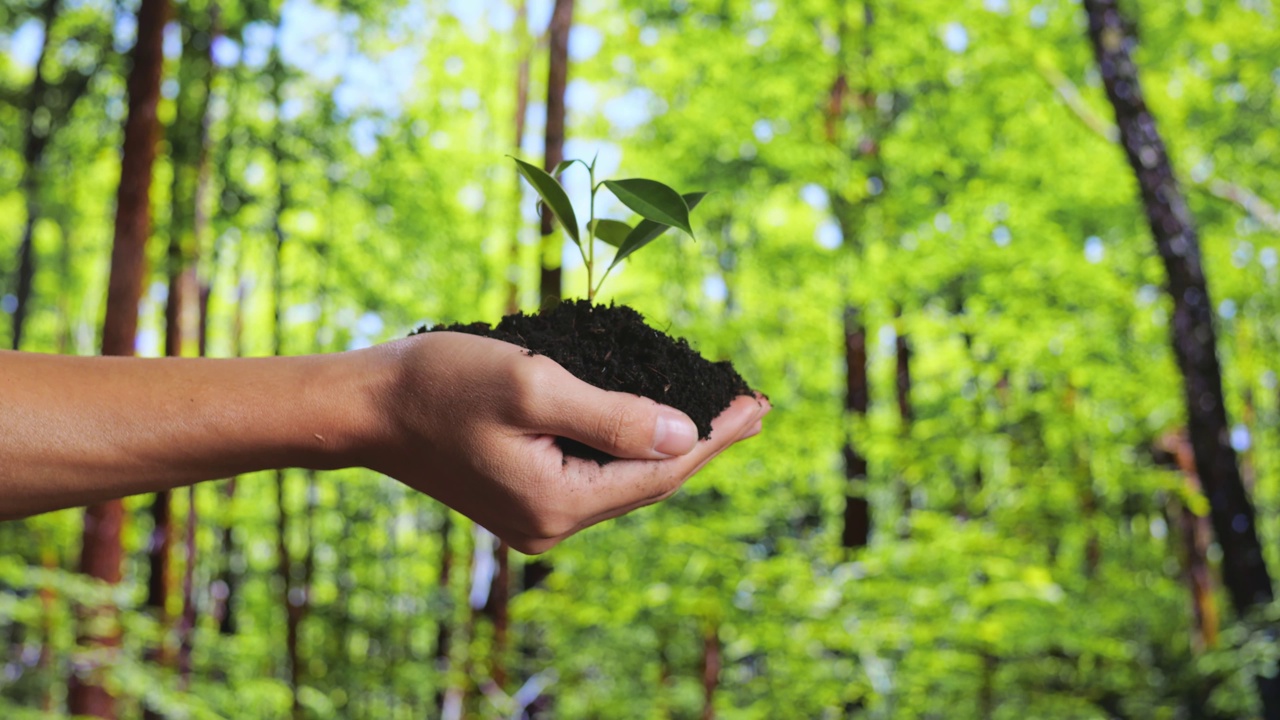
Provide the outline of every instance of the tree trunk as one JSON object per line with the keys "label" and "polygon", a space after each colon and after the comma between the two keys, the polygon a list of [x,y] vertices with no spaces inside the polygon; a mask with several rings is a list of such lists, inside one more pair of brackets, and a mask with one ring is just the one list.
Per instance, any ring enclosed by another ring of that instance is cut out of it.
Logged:
{"label": "tree trunk", "polygon": [[[531,51],[528,45],[528,0],[522,0],[517,12],[517,24],[515,30],[518,60],[516,85],[516,105],[515,109],[513,147],[517,155],[521,153],[526,125],[530,92],[530,73]],[[516,202],[513,206],[512,225],[509,252],[509,262],[506,275],[507,284],[506,313],[510,314],[519,311],[520,245],[519,235],[523,222],[519,206]],[[520,197],[522,190],[522,181],[518,172],[513,171],[512,176],[515,183],[516,198]]]}
{"label": "tree trunk", "polygon": [[[68,292],[59,293],[58,304],[58,324],[56,354],[67,354],[72,351],[75,342],[72,300]],[[58,259],[58,275],[64,286],[69,286],[73,261],[73,230],[70,223],[62,219],[60,223],[60,243]]]}
{"label": "tree trunk", "polygon": [[[539,586],[553,571],[553,566],[549,561],[539,558],[525,558],[521,574],[521,591],[526,592]],[[539,672],[537,666],[540,662],[539,657],[539,640],[532,628],[526,628],[520,650],[520,654],[525,667],[525,674],[530,677]],[[525,709],[526,720],[541,720],[554,717],[554,697],[545,687]]]}
{"label": "tree trunk", "polygon": [[[1196,650],[1203,650],[1216,647],[1219,629],[1219,616],[1213,581],[1213,574],[1208,558],[1212,529],[1208,518],[1196,515],[1180,498],[1176,497],[1169,501],[1171,526],[1179,543],[1178,553],[1183,579],[1187,584],[1191,599],[1196,632],[1192,639]],[[1196,473],[1194,452],[1184,431],[1169,432],[1157,440],[1153,452],[1158,465],[1166,466],[1181,473],[1188,493],[1202,493],[1203,489]]]}
{"label": "tree trunk", "polygon": [[[509,603],[511,592],[510,561],[510,546],[500,539],[494,546],[494,561],[497,571],[484,610],[494,628],[494,641],[490,672],[495,684],[505,691],[509,677],[506,664],[506,654],[509,642]],[[517,13],[516,39],[521,46],[517,70],[513,146],[518,155],[525,131],[530,80],[530,55],[523,47],[527,40],[527,26],[528,4],[522,1]],[[511,267],[508,271],[506,314],[519,312],[519,285],[518,276],[519,246],[518,233],[520,218],[518,212],[514,219],[511,250]],[[520,179],[517,173],[516,179],[518,192]]]}
{"label": "tree trunk", "polygon": [[199,284],[195,270],[207,222],[203,193],[207,191],[209,112],[213,67],[211,52],[213,32],[211,22],[218,9],[213,7],[207,12],[184,11],[182,53],[178,69],[179,93],[176,99],[176,115],[168,138],[173,169],[168,255],[169,298],[166,308],[166,354],[174,357],[183,355],[185,341],[198,340],[198,320],[201,301]]}
{"label": "tree trunk", "polygon": [[[148,649],[144,656],[149,662],[163,666],[169,665],[171,659],[166,649],[169,624],[167,604],[173,585],[173,572],[171,562],[171,549],[173,542],[173,532],[171,492],[166,490],[155,494],[150,511],[153,522],[152,534],[148,547],[149,580],[146,604],[159,628],[159,638],[156,645]],[[147,706],[144,710],[144,720],[160,720],[164,716]],[[168,302],[173,302],[172,296]]]}
{"label": "tree trunk", "polygon": [[[58,599],[57,590],[49,584],[39,590],[42,611],[41,620],[41,651],[37,666],[42,675],[48,678],[44,681],[41,696],[40,708],[46,715],[53,715],[56,706],[54,673],[52,669],[57,661],[55,647],[58,625],[61,614],[57,609]],[[51,574],[63,568],[59,550],[42,532],[41,537],[41,566]]]}
{"label": "tree trunk", "polygon": [[[474,666],[475,613],[468,613],[466,621],[456,628],[450,639],[450,652],[456,646],[461,654],[460,682],[455,684],[451,679],[446,683],[441,710],[441,720],[461,720],[478,715],[477,685],[474,681]],[[468,562],[455,568],[455,572],[463,578],[465,583],[476,575],[475,561],[478,557],[474,540],[477,536],[473,533],[464,533],[464,537],[469,534],[473,541],[454,550],[455,556]],[[470,584],[464,596],[470,610]],[[453,661],[451,656],[448,666],[452,675]]]}
{"label": "tree trunk", "polygon": [[[565,102],[568,74],[568,42],[573,20],[574,0],[556,0],[548,28],[549,46],[549,63],[544,144],[544,165],[549,173],[564,159],[566,109]],[[539,300],[541,307],[553,306],[563,297],[561,262],[563,242],[556,237],[552,213],[544,205],[541,209],[541,231],[542,237],[540,257]],[[546,560],[537,559],[524,562],[522,589],[528,590],[534,587],[552,571],[552,564]],[[550,694],[544,690],[526,709],[527,718],[549,717],[553,703]],[[522,642],[521,654],[526,664],[531,666],[537,656],[536,641],[531,635]],[[531,676],[534,671],[530,666],[527,670]]]}
{"label": "tree trunk", "polygon": [[[549,26],[549,65],[545,133],[545,168],[550,173],[564,158],[565,124],[566,111],[565,102],[568,71],[568,41],[572,23],[574,0],[556,0]],[[562,297],[561,252],[563,241],[558,241],[551,212],[544,205],[541,209],[541,225],[542,241],[541,248],[540,301],[543,307],[558,303]]]}
{"label": "tree trunk", "polygon": [[59,0],[45,0],[39,12],[44,30],[44,36],[35,67],[35,73],[30,92],[25,122],[23,153],[24,164],[21,185],[25,197],[27,214],[18,253],[18,265],[16,283],[16,304],[12,318],[12,349],[19,350],[34,278],[34,228],[39,216],[40,167],[44,152],[50,139],[50,127],[40,127],[35,120],[38,110],[43,107],[49,83],[44,71],[44,65],[50,49],[53,24],[59,12]]}
{"label": "tree trunk", "polygon": [[[231,523],[227,520],[219,531],[219,564],[216,578],[212,584],[213,603],[212,612],[218,624],[220,635],[234,635],[238,630],[235,612],[235,605],[239,584],[239,574],[235,568],[235,539]],[[231,354],[236,357],[243,355],[243,328],[248,286],[240,280],[244,275],[245,254],[242,242],[237,244],[232,278],[236,285],[235,298],[230,325]],[[198,194],[203,197],[209,190],[209,176],[213,171],[220,177],[227,177],[230,173],[229,160],[231,141],[229,137],[223,137],[218,147],[216,171],[212,169],[213,161],[206,164],[206,172],[200,180]],[[202,324],[208,325],[208,299],[219,263],[222,245],[215,241],[208,275],[202,284]],[[233,477],[226,480],[221,490],[224,519],[232,514],[235,506],[237,478]],[[228,122],[234,124],[239,103],[238,85],[233,83],[228,91],[227,104],[229,111]],[[202,226],[208,221],[203,216],[206,206],[202,203],[197,206],[197,217]],[[207,336],[202,330],[200,355],[206,355]],[[216,33],[218,22],[216,16],[212,21]]]}
{"label": "tree trunk", "polygon": [[[235,611],[235,602],[239,587],[239,572],[235,569],[236,549],[233,528],[230,521],[226,521],[221,529],[220,546],[221,561],[218,579],[213,583],[215,606],[214,612],[218,622],[220,634],[225,636],[236,634],[238,627]],[[234,278],[237,283],[235,304],[231,320],[231,336],[232,354],[237,357],[243,355],[243,339],[244,317],[247,300],[247,285],[241,282],[245,260],[243,246],[237,248],[237,254],[234,269]],[[224,518],[234,511],[238,478],[233,477],[228,479],[222,489],[223,496]],[[217,268],[216,257],[211,267]]]}
{"label": "tree trunk", "polygon": [[[201,357],[207,356],[208,309],[212,291],[212,278],[218,258],[216,250],[211,258],[208,282],[201,281],[197,271],[209,223],[206,207],[210,176],[210,108],[215,67],[212,51],[214,38],[217,33],[220,9],[216,2],[210,2],[204,17],[191,17],[186,25],[189,33],[183,47],[183,67],[191,70],[181,78],[180,92],[186,97],[188,86],[192,89],[189,112],[195,117],[195,128],[189,158],[194,166],[182,185],[191,189],[185,200],[190,219],[189,264],[183,274],[186,278],[185,286],[195,306],[193,331],[196,341],[196,354]],[[182,584],[182,610],[178,624],[178,652],[177,663],[181,687],[184,691],[190,688],[193,669],[194,634],[196,622],[195,587],[195,571],[197,555],[197,533],[199,518],[196,486],[188,488],[188,510],[185,529],[186,558]],[[174,184],[175,210],[178,196],[179,179],[175,174]],[[189,111],[179,106],[179,118]]]}
{"label": "tree trunk", "polygon": [[[1212,522],[1222,553],[1222,575],[1235,609],[1242,618],[1273,600],[1273,588],[1256,529],[1254,509],[1244,486],[1229,433],[1212,314],[1213,308],[1201,262],[1198,236],[1186,199],[1179,187],[1153,115],[1147,108],[1131,52],[1136,41],[1113,0],[1085,0],[1089,34],[1126,155],[1136,176],[1148,222],[1166,271],[1173,308],[1171,328],[1173,349],[1182,377],[1190,440],[1193,449],[1196,470],[1209,501]],[[1256,678],[1265,718],[1280,719],[1280,676],[1269,678]]]}
{"label": "tree trunk", "polygon": [[507,543],[494,537],[492,550],[494,567],[494,574],[482,612],[492,625],[494,635],[490,668],[490,676],[497,687],[505,691],[508,680],[508,674],[505,662],[509,631],[509,602],[511,586],[510,567],[510,551]]}
{"label": "tree trunk", "polygon": [[193,666],[194,632],[196,623],[195,586],[195,570],[197,554],[197,532],[199,516],[197,503],[196,486],[192,485],[188,490],[188,509],[184,539],[186,554],[182,584],[182,609],[178,624],[178,650],[177,665],[180,681],[180,689],[186,691],[190,689]]}
{"label": "tree trunk", "polygon": [[1078,408],[1080,392],[1068,378],[1063,392],[1062,409],[1071,429],[1071,441],[1072,475],[1080,487],[1079,497],[1080,521],[1085,531],[1084,563],[1083,574],[1087,580],[1096,577],[1102,558],[1101,540],[1098,530],[1098,497],[1093,484],[1094,479],[1089,456],[1090,449],[1087,438],[1082,438],[1076,428],[1083,424],[1078,416]]}
{"label": "tree trunk", "polygon": [[[207,163],[207,133],[210,85],[212,73],[211,34],[207,26],[209,15],[187,12],[182,24],[183,43],[179,69],[179,91],[174,122],[167,135],[173,172],[167,260],[168,290],[165,312],[165,356],[181,358],[187,338],[198,338],[200,323],[191,323],[192,310],[198,315],[202,306],[195,270],[204,223],[201,191]],[[155,522],[150,552],[151,578],[147,603],[164,631],[172,624],[166,609],[175,588],[171,557],[174,540],[171,491],[156,493],[151,510]],[[190,630],[194,622],[192,595],[196,511],[194,486],[189,492],[186,538],[187,554],[183,580],[183,608],[179,623],[180,646],[177,657],[165,648],[165,640],[149,654],[149,659],[162,665],[190,666]],[[148,720],[158,720],[164,716],[148,707],[143,716]]]}
{"label": "tree trunk", "polygon": [[[897,321],[895,347],[896,370],[895,377],[895,388],[900,424],[899,434],[906,444],[908,442],[914,417],[911,370],[912,350],[908,334],[904,330],[902,320],[902,307],[898,306],[895,313]],[[899,536],[904,538],[909,535],[909,519],[913,508],[912,489],[906,479],[900,479],[898,491],[902,514],[898,530]]]}
{"label": "tree trunk", "polygon": [[[844,123],[849,90],[847,64],[848,24],[842,17],[839,30],[839,70],[829,92],[826,122],[827,139],[848,155],[850,161],[867,163],[869,178],[881,179],[878,137],[879,126],[869,68],[872,51],[871,34],[875,19],[872,3],[863,2],[863,42],[861,50],[864,84],[855,98],[856,109],[861,117],[862,134],[851,147],[847,147],[840,131]],[[862,308],[848,298],[843,311],[843,340],[846,365],[844,408],[846,418],[853,424],[867,418],[870,391],[868,376],[867,335]],[[847,483],[841,542],[843,547],[850,549],[865,547],[869,542],[871,530],[871,509],[867,495],[868,463],[852,436],[852,428],[846,428],[842,450],[844,470]],[[848,277],[862,260],[865,238],[870,233],[867,212],[877,195],[870,193],[854,202],[846,198],[841,187],[832,186],[829,191],[832,209],[841,230],[849,269],[842,281],[846,297],[850,294]]]}
{"label": "tree trunk", "polygon": [[[443,716],[446,711],[446,704],[450,695],[449,684],[451,673],[452,631],[451,622],[453,613],[446,613],[437,619],[437,634],[435,650],[435,669],[443,680],[437,691],[436,705]],[[441,506],[443,516],[440,530],[441,550],[438,589],[446,600],[451,597],[452,553],[450,539],[452,528],[452,522],[449,508]],[[451,603],[445,602],[442,607],[450,607]]]}
{"label": "tree trunk", "polygon": [[[869,542],[871,529],[870,506],[866,495],[868,474],[868,462],[855,445],[850,432],[845,437],[843,448],[844,466],[847,490],[842,539],[842,546],[849,549],[866,547]],[[847,416],[865,420],[869,407],[869,386],[867,369],[866,330],[855,307],[851,305],[845,308],[844,330],[846,366],[846,387],[844,409]]]}
{"label": "tree trunk", "polygon": [[[149,235],[151,211],[149,194],[160,126],[156,115],[163,61],[163,31],[169,9],[167,0],[143,0],[137,15],[137,41],[132,52],[132,66],[128,81],[128,113],[124,130],[124,140],[102,350],[104,355],[133,355],[138,312],[145,272],[145,246]],[[119,499],[91,506],[86,510],[80,571],[105,583],[116,584],[121,580],[123,506]],[[84,676],[72,676],[67,703],[71,713],[103,718],[115,718],[114,699],[91,670]],[[85,637],[86,644],[113,651],[120,646],[119,629],[100,635]],[[86,609],[86,627],[95,616],[112,615],[109,608]]]}
{"label": "tree trunk", "polygon": [[[179,139],[184,131],[183,124],[190,120],[182,115],[182,102],[178,102],[178,116],[168,135],[175,175],[167,261],[168,265],[168,292],[165,310],[165,356],[180,357],[184,332],[181,323],[184,312],[185,286],[183,274],[186,258],[182,248],[183,222],[180,177],[187,171],[180,165],[184,159],[179,151]],[[151,510],[153,528],[149,551],[150,576],[147,603],[161,629],[160,643],[148,653],[148,661],[162,665],[170,665],[171,658],[165,648],[169,620],[166,608],[173,586],[171,551],[173,543],[172,500],[170,491],[166,490],[154,494]],[[144,711],[144,720],[160,720],[164,716],[149,707]]]}
{"label": "tree trunk", "polygon": [[[968,373],[964,381],[964,392],[972,396],[972,417],[965,420],[971,436],[975,436],[982,426],[985,408],[981,392],[979,376],[980,362],[974,351],[975,340],[972,328],[972,319],[968,316],[966,279],[962,277],[957,279],[949,290],[950,295],[949,302],[954,324],[961,328],[961,336]],[[954,458],[955,498],[952,511],[957,518],[966,519],[976,512],[982,512],[978,504],[984,484],[980,446],[975,445],[979,452],[971,470],[966,477],[965,459]]]}
{"label": "tree trunk", "polygon": [[670,656],[670,639],[667,632],[657,628],[658,658],[658,686],[654,704],[657,709],[657,716],[663,720],[670,720],[672,716],[668,692],[672,682],[672,662]]}
{"label": "tree trunk", "polygon": [[295,592],[297,588],[291,579],[293,565],[288,546],[288,537],[290,522],[285,496],[285,474],[283,470],[275,472],[276,503],[278,510],[276,531],[277,535],[277,575],[282,581],[281,601],[285,614],[285,652],[286,678],[292,699],[293,717],[300,717],[302,709],[298,699],[298,690],[300,678],[300,667],[298,635],[302,609],[302,598]]}
{"label": "tree trunk", "polygon": [[[221,635],[227,636],[235,634],[238,629],[234,605],[239,586],[239,574],[234,567],[236,549],[232,523],[226,520],[220,532],[220,555],[221,559],[218,578],[213,584],[216,617]],[[236,292],[236,300],[231,329],[233,354],[237,356],[243,354],[243,318],[246,301],[246,287],[239,283]],[[224,516],[229,515],[234,509],[236,494],[237,478],[233,477],[228,479],[222,489],[223,497]],[[237,257],[235,277],[238,283],[240,276],[243,263],[243,250],[239,249]]]}
{"label": "tree trunk", "polygon": [[715,720],[715,696],[719,685],[721,668],[721,649],[717,626],[711,623],[705,632],[701,669],[704,701],[701,716],[702,720]]}
{"label": "tree trunk", "polygon": [[[269,145],[269,149],[276,175],[276,195],[271,224],[275,240],[273,255],[273,333],[272,354],[278,356],[284,353],[283,321],[284,303],[283,251],[287,238],[282,223],[282,217],[289,204],[289,186],[285,179],[283,140],[284,130],[281,117],[282,93],[285,71],[281,54],[281,31],[278,25],[267,68],[272,82],[270,96],[275,112],[275,125]],[[301,671],[299,648],[299,631],[305,604],[305,591],[293,581],[293,563],[289,546],[291,519],[287,501],[287,472],[280,468],[275,474],[277,517],[276,527],[277,543],[277,572],[282,594],[280,599],[284,610],[286,678],[292,699],[292,717],[302,718],[302,708],[298,695]]]}
{"label": "tree trunk", "polygon": [[[35,64],[35,74],[27,100],[24,117],[23,164],[20,187],[24,195],[26,216],[19,246],[14,292],[16,302],[12,318],[11,348],[17,350],[21,346],[26,319],[30,312],[30,300],[33,290],[36,271],[36,254],[34,244],[35,227],[42,214],[40,193],[44,171],[43,162],[45,151],[59,128],[67,120],[75,105],[88,89],[89,83],[99,65],[95,64],[88,72],[69,69],[58,83],[51,83],[45,72],[45,61],[51,49],[53,27],[61,8],[61,0],[45,0],[37,12],[44,30],[41,48]],[[36,120],[43,114],[43,121]]]}
{"label": "tree trunk", "polygon": [[998,666],[998,658],[989,652],[983,652],[980,656],[982,667],[978,701],[980,713],[979,717],[983,720],[990,720],[995,717],[998,704],[995,693],[995,677]]}
{"label": "tree trunk", "polygon": [[[276,529],[277,543],[277,575],[281,581],[282,594],[281,599],[285,614],[285,651],[288,683],[292,697],[293,718],[301,718],[302,711],[298,696],[300,681],[299,629],[305,609],[305,589],[298,586],[293,580],[293,562],[289,547],[291,520],[286,493],[287,472],[280,468],[274,473],[275,480],[277,515]],[[275,355],[281,354],[282,336],[282,299],[283,287],[280,277],[282,273],[281,253],[284,237],[278,216],[275,221],[277,237],[275,256],[275,307],[273,315],[275,330]]]}
{"label": "tree trunk", "polygon": [[914,413],[911,396],[912,387],[911,370],[912,349],[908,335],[902,330],[901,321],[902,311],[899,307],[896,314],[899,320],[895,343],[896,370],[895,379],[896,396],[900,420],[902,424],[904,431],[909,428],[914,419]]}

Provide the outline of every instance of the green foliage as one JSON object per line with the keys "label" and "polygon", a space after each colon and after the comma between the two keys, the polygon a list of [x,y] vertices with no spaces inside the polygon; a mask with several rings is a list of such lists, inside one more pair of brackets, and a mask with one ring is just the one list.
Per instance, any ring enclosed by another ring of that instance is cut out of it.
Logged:
{"label": "green foliage", "polygon": [[[1277,660],[1264,620],[1242,623],[1214,584],[1223,630],[1213,648],[1200,641],[1185,572],[1184,508],[1199,514],[1207,501],[1179,472],[1153,461],[1152,445],[1184,423],[1162,274],[1122,151],[1104,136],[1111,117],[1072,1],[879,2],[869,30],[860,3],[630,0],[577,6],[567,154],[601,153],[595,169],[715,190],[683,199],[699,216],[696,244],[676,232],[642,263],[616,264],[630,238],[652,243],[669,224],[591,217],[577,232],[617,249],[605,299],[628,303],[714,360],[730,359],[776,406],[763,434],[712,463],[670,501],[585,531],[546,556],[555,569],[536,590],[519,591],[525,561],[515,557],[507,683],[493,682],[493,623],[470,605],[483,586],[486,536],[439,505],[362,470],[284,476],[294,572],[313,562],[300,634],[302,715],[311,718],[438,717],[440,693],[456,690],[467,718],[511,717],[523,681],[545,681],[557,719],[701,717],[707,637],[719,643],[721,669],[711,702],[719,718],[1257,718],[1251,677]],[[539,152],[546,58],[536,39],[502,22],[519,4],[475,18],[456,3],[300,5],[325,36],[287,36],[278,109],[268,59],[276,6],[220,2],[226,37],[236,44],[217,71],[210,129],[210,231],[201,243],[201,276],[211,280],[209,353],[261,355],[271,351],[272,226],[279,182],[286,181],[283,330],[286,353],[337,351],[391,338],[423,321],[493,321],[505,312],[510,279],[522,308],[537,305],[538,220],[502,158]],[[1280,260],[1280,233],[1264,210],[1280,203],[1279,30],[1273,3],[1124,2],[1139,26],[1143,80],[1202,234],[1236,446],[1252,483],[1268,564],[1280,573]],[[219,483],[197,488],[196,610],[190,688],[143,658],[148,642],[177,635],[142,608],[151,525],[144,498],[128,502],[126,581],[112,591],[73,573],[83,518],[71,511],[0,525],[0,717],[59,715],[77,645],[76,602],[111,599],[127,629],[115,677],[125,718],[140,716],[143,698],[201,716],[272,719],[290,714],[284,595],[277,576],[274,477],[242,476],[232,498]],[[105,291],[124,104],[123,63],[113,50],[47,151],[29,350],[94,353]],[[0,258],[13,258],[24,220],[21,95],[33,72],[3,43],[0,71]],[[839,547],[846,484],[840,449],[849,438],[869,460],[872,545],[850,553]],[[846,415],[844,312],[851,305],[867,330],[871,410],[864,419]],[[162,144],[149,287],[163,281],[173,168]],[[74,3],[54,36],[111,36],[112,7]],[[532,106],[521,151],[512,135],[519,61],[531,49]],[[150,291],[141,310],[142,354],[157,353],[163,293]],[[219,631],[219,578],[234,577],[235,634]],[[910,418],[897,408],[899,338],[910,348]],[[584,200],[590,164],[570,160],[551,173]],[[48,60],[58,78],[93,63],[85,44]],[[0,33],[9,43],[34,10],[29,2],[0,10]],[[292,52],[312,45],[347,53],[301,64]],[[848,87],[844,112],[827,117],[841,67]],[[623,218],[629,207],[600,192],[600,215]],[[580,288],[587,264],[568,258],[565,285]],[[439,630],[451,631],[448,658],[437,659]],[[408,80],[385,91],[371,77]]]}
{"label": "green foliage", "polygon": [[[575,244],[581,246],[580,230],[575,212],[566,192],[556,179],[538,167],[515,158],[519,172],[530,184],[563,227],[565,232]],[[557,174],[575,161],[561,162],[556,168]]]}
{"label": "green foliage", "polygon": [[633,230],[631,226],[623,222],[609,219],[597,219],[594,223],[594,233],[596,238],[616,248],[621,248]]}
{"label": "green foliage", "polygon": [[604,181],[604,185],[623,203],[649,221],[660,224],[680,228],[692,236],[693,232],[689,225],[689,208],[682,196],[670,188],[655,181],[643,179],[626,179],[614,181]]}
{"label": "green foliage", "polygon": [[[676,227],[693,236],[688,215],[707,193],[682,195],[658,181],[643,179],[606,180],[597,184],[595,178],[596,158],[589,164],[580,160],[561,160],[551,174],[514,157],[520,174],[534,189],[562,226],[579,251],[587,271],[587,299],[594,299],[609,272],[623,260],[658,237],[671,227]],[[588,170],[591,193],[587,244],[581,241],[575,212],[564,188],[555,177],[574,164],[581,164]],[[639,214],[641,218],[634,228],[621,221],[595,217],[596,195],[601,187],[607,188],[627,207]],[[594,239],[599,239],[618,249],[613,260],[595,284],[592,279],[595,266]]]}
{"label": "green foliage", "polygon": [[[633,253],[659,237],[674,225],[646,217],[640,222],[623,237],[621,242],[617,243],[618,250],[609,268],[615,266]],[[689,213],[700,203],[707,193],[685,193],[681,198]]]}

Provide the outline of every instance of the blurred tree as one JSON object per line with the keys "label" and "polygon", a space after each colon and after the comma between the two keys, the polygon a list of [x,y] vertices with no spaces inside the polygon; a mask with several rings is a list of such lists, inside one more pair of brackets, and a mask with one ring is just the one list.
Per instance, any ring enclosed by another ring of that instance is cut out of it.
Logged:
{"label": "blurred tree", "polygon": [[[281,55],[283,36],[282,18],[276,17],[266,70],[273,124],[268,146],[273,173],[273,192],[270,225],[274,241],[271,258],[272,296],[272,355],[285,355],[285,332],[286,290],[284,254],[289,237],[284,218],[291,208],[291,182],[294,172],[286,163],[288,135],[284,114],[285,85],[288,71]],[[299,720],[304,716],[300,695],[303,667],[300,645],[300,626],[308,610],[309,574],[307,561],[295,564],[289,541],[294,531],[292,513],[288,500],[288,471],[281,469],[274,472],[275,484],[277,578],[276,585],[285,622],[284,669],[292,701],[292,717]]]}
{"label": "blurred tree", "polygon": [[[1254,509],[1242,480],[1235,452],[1231,446],[1213,318],[1211,298],[1202,265],[1198,234],[1190,210],[1173,172],[1166,146],[1144,97],[1132,51],[1136,36],[1113,0],[1086,0],[1089,34],[1119,131],[1119,140],[1136,177],[1147,218],[1167,274],[1167,289],[1174,307],[1171,325],[1173,349],[1182,376],[1190,442],[1194,451],[1196,475],[1206,491],[1216,536],[1223,555],[1222,575],[1237,613],[1245,618],[1274,600],[1274,593],[1257,533]],[[1265,718],[1280,718],[1280,675],[1271,672],[1258,675],[1257,682]]]}
{"label": "blurred tree", "polygon": [[[138,10],[138,27],[129,77],[128,112],[125,127],[106,317],[104,321],[102,349],[104,355],[134,355],[139,304],[145,275],[145,252],[151,225],[151,182],[160,130],[157,114],[163,63],[162,41],[169,10],[168,0],[145,0]],[[112,500],[90,506],[85,512],[80,571],[90,577],[113,585],[121,582],[123,554],[121,535],[125,514],[121,500]],[[111,719],[116,716],[113,698],[92,666],[70,678],[68,705],[71,713]],[[82,625],[86,641],[110,654],[121,645],[120,630],[111,608],[101,605],[84,609]]]}
{"label": "blurred tree", "polygon": [[[95,46],[106,44],[101,37],[101,30],[93,25],[80,29],[69,38],[60,38],[54,29],[61,12],[61,0],[43,0],[36,13],[41,25],[41,47],[35,63],[34,76],[28,94],[24,125],[22,190],[26,199],[26,217],[18,252],[15,289],[15,304],[12,315],[11,347],[15,350],[21,348],[24,323],[27,317],[36,270],[35,229],[41,215],[41,200],[45,151],[57,131],[67,123],[77,103],[87,91],[90,83],[101,67],[105,51]],[[51,80],[50,73],[53,60],[51,50],[59,41],[88,44],[92,58],[86,65],[60,68],[61,76],[56,82]]]}
{"label": "blurred tree", "polygon": [[[574,0],[555,0],[547,32],[549,52],[544,152],[544,168],[551,173],[564,158],[566,102],[569,60],[568,45],[573,22]],[[544,207],[540,210],[542,241],[542,266],[539,289],[541,307],[558,302],[562,298],[561,258],[564,241],[556,232],[553,214]]]}
{"label": "blurred tree", "polygon": [[[493,542],[493,560],[495,571],[483,608],[484,613],[491,623],[494,633],[489,672],[498,690],[507,692],[510,678],[507,655],[510,631],[510,597],[513,589],[511,573],[511,550],[506,541],[494,537]],[[517,62],[515,96],[514,127],[512,140],[513,154],[520,155],[527,119],[530,88],[530,53],[528,31],[528,0],[521,0],[516,12],[517,18],[513,40],[516,47]],[[505,271],[507,291],[504,314],[519,313],[519,252],[522,221],[517,201],[514,222],[510,229],[510,261]],[[516,180],[516,198],[522,191],[520,174],[513,172]]]}
{"label": "blurred tree", "polygon": [[[195,340],[199,350],[203,348],[203,309],[207,303],[207,294],[199,285],[197,274],[198,251],[205,232],[206,216],[202,190],[207,186],[208,160],[208,115],[213,74],[212,44],[218,7],[193,8],[189,2],[177,8],[183,44],[177,70],[178,92],[175,117],[166,135],[173,178],[171,189],[166,270],[168,287],[165,306],[165,356],[182,357],[186,340]],[[166,632],[148,657],[164,666],[180,668],[189,676],[193,606],[194,534],[197,517],[194,492],[188,493],[187,536],[179,622],[175,625],[168,609],[177,587],[172,560],[175,532],[171,491],[156,493],[151,506],[152,534],[148,550],[150,567],[147,602],[161,627],[179,629],[178,651],[170,649]],[[163,714],[147,707],[145,718],[162,718]]]}
{"label": "blurred tree", "polygon": [[[880,135],[883,131],[876,104],[877,91],[872,83],[873,35],[876,15],[873,4],[868,0],[861,5],[861,38],[859,64],[862,84],[851,90],[849,75],[854,51],[847,9],[842,8],[839,18],[837,59],[839,70],[831,89],[826,127],[828,141],[839,146],[850,162],[864,165],[860,172],[851,173],[846,167],[836,171],[837,180],[828,191],[844,247],[849,256],[842,281],[848,287],[865,264],[867,246],[872,242],[873,230],[868,218],[871,206],[882,190],[884,174],[880,168]],[[869,411],[870,397],[865,309],[855,304],[849,289],[849,298],[843,308],[845,371],[844,409],[850,424],[843,447],[845,475],[847,486],[841,545],[849,549],[864,548],[869,543],[872,527],[868,465],[867,458],[856,442]],[[850,181],[849,175],[866,178],[867,188],[859,188]],[[847,105],[854,108],[852,123],[848,115]]]}

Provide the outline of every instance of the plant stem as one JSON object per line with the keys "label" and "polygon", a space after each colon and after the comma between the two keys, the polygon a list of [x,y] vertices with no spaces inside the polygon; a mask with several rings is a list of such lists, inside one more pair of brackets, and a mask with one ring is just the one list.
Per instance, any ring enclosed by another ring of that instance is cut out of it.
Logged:
{"label": "plant stem", "polygon": [[606,270],[601,276],[599,281],[596,285],[595,292],[598,292],[603,285],[604,281],[608,276],[611,271],[613,266],[609,266]]}
{"label": "plant stem", "polygon": [[596,290],[593,282],[595,226],[596,222],[594,214],[595,210],[595,200],[598,187],[594,178],[594,163],[588,168],[591,188],[589,207],[589,214],[588,231],[586,240],[587,246],[587,256],[584,258],[587,272],[587,297],[589,302],[594,302]]}

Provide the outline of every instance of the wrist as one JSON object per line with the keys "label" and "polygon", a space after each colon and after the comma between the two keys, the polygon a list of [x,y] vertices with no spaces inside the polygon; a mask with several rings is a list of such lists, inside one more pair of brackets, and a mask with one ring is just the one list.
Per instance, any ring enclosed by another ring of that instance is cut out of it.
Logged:
{"label": "wrist", "polygon": [[391,363],[378,348],[360,350],[298,359],[306,361],[302,368],[305,399],[310,411],[304,416],[312,418],[311,426],[298,433],[303,445],[299,466],[322,470],[356,467],[369,467],[384,436],[387,423],[384,398],[388,396],[387,388],[393,381]]}

